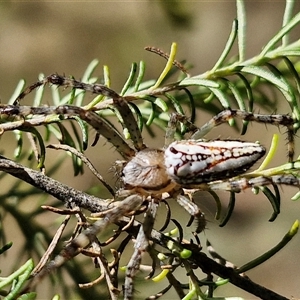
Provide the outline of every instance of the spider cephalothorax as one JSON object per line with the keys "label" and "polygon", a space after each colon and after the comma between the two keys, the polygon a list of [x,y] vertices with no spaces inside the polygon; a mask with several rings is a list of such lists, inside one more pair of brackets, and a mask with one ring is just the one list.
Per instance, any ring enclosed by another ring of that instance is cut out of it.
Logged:
{"label": "spider cephalothorax", "polygon": [[161,194],[164,192],[170,192],[175,188],[176,184],[169,176],[165,164],[164,151],[157,149],[145,149],[136,153],[136,154],[126,165],[123,170],[123,174],[122,178],[126,189],[132,189],[137,192],[144,194],[152,194],[154,195]]}

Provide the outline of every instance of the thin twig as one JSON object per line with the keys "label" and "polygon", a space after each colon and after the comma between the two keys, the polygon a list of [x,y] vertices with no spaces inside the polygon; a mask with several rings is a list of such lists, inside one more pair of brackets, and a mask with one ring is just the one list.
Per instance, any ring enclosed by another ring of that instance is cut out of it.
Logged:
{"label": "thin twig", "polygon": [[58,214],[63,215],[71,215],[76,214],[80,212],[80,209],[79,208],[71,209],[61,209],[51,206],[46,205],[42,205],[41,208]]}
{"label": "thin twig", "polygon": [[70,219],[71,216],[69,214],[62,223],[56,232],[49,246],[46,251],[43,255],[39,262],[34,269],[33,268],[32,274],[36,274],[40,272],[40,270],[44,268],[55,248],[59,240],[60,239],[65,228]]}
{"label": "thin twig", "polygon": [[68,145],[64,144],[51,144],[47,146],[47,148],[54,149],[58,150],[59,149],[63,150],[68,151],[80,158],[86,165],[90,170],[97,178],[106,188],[111,194],[114,198],[115,194],[115,193],[113,189],[106,181],[96,169],[89,159],[82,153],[76,149]]}
{"label": "thin twig", "polygon": [[33,170],[0,155],[0,171],[3,171],[39,189],[40,189],[56,198],[66,204],[71,203],[76,205],[81,208],[87,209],[91,212],[98,212],[107,210],[113,207],[115,205],[110,201],[106,200],[96,197],[75,189],[49,177],[38,171]]}

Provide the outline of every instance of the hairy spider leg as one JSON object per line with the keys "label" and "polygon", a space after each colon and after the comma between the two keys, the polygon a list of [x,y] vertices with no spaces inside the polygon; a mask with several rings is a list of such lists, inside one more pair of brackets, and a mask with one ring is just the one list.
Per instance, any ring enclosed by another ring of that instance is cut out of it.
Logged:
{"label": "hairy spider leg", "polygon": [[133,114],[130,109],[128,103],[121,96],[111,89],[104,85],[100,84],[94,84],[84,83],[76,80],[72,78],[68,78],[57,74],[51,74],[42,80],[35,83],[28,87],[18,96],[14,102],[14,105],[18,105],[23,98],[30,93],[35,89],[42,85],[49,83],[55,85],[65,87],[65,88],[70,87],[74,89],[79,89],[91,92],[98,95],[103,95],[113,99],[113,104],[111,109],[118,111],[122,118],[122,123],[123,128],[127,128],[130,134],[130,136],[135,148],[138,150],[142,150],[146,147],[143,143],[142,137],[136,121]]}
{"label": "hairy spider leg", "polygon": [[[101,135],[105,137],[107,141],[114,145],[117,150],[122,156],[124,158],[129,158],[134,156],[135,152],[127,143],[120,133],[116,129],[113,125],[96,113],[92,111],[86,110],[80,107],[68,105],[43,107],[20,106],[12,105],[2,105],[0,108],[0,114],[12,116],[13,115],[25,117],[29,115],[62,115],[66,118],[71,119],[75,116],[85,121],[90,125]],[[4,123],[0,124],[0,128],[2,131],[11,130],[21,127],[25,120],[19,120],[21,121],[12,122],[9,124]],[[44,118],[36,119],[32,120],[33,125],[36,126],[43,124],[49,124],[50,122]],[[52,121],[57,123],[57,118]]]}
{"label": "hairy spider leg", "polygon": [[114,203],[114,207],[107,211],[104,218],[99,219],[92,225],[86,229],[82,232],[67,245],[65,247],[60,254],[55,257],[39,274],[33,274],[37,275],[37,279],[40,279],[53,270],[59,267],[67,261],[75,256],[80,253],[80,248],[85,248],[94,240],[96,235],[104,231],[107,226],[117,221],[131,212],[136,210],[142,205],[143,201],[143,197],[139,195],[130,195],[122,201],[117,204],[117,202]]}
{"label": "hairy spider leg", "polygon": [[212,182],[207,184],[207,186],[203,185],[200,187],[204,190],[223,191],[229,191],[237,193],[249,188],[264,186],[275,184],[294,186],[300,188],[300,179],[292,175],[284,174],[286,175],[275,175],[266,177],[262,176],[251,178],[234,178],[227,181],[218,181]]}
{"label": "hairy spider leg", "polygon": [[133,279],[135,275],[139,270],[143,254],[148,250],[149,244],[149,237],[151,236],[151,232],[153,228],[154,223],[157,212],[158,204],[153,201],[149,201],[149,204],[145,216],[143,223],[142,223],[137,236],[134,247],[134,252],[130,259],[129,263],[127,265],[125,277],[124,290],[124,300],[128,300],[133,299],[134,286]]}
{"label": "hairy spider leg", "polygon": [[295,150],[294,141],[295,131],[294,127],[295,121],[291,116],[287,115],[275,115],[253,114],[255,113],[240,110],[226,109],[215,116],[209,121],[205,124],[197,131],[193,134],[191,138],[196,140],[202,138],[215,127],[219,125],[227,122],[231,119],[236,118],[242,119],[244,121],[252,121],[267,124],[271,124],[277,126],[285,126],[287,129],[288,153],[288,158],[290,162],[293,161]]}

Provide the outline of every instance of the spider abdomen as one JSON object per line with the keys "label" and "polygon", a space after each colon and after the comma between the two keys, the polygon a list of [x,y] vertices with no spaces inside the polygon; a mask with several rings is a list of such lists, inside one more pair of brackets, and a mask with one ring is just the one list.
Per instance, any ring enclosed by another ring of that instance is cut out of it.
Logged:
{"label": "spider abdomen", "polygon": [[216,180],[220,180],[236,176],[245,172],[260,158],[264,155],[266,151],[264,147],[256,143],[252,143],[239,141],[225,141],[217,140],[213,141],[191,140],[184,140],[171,143],[165,152],[165,160],[166,170],[169,176],[176,182],[185,186],[210,182]]}

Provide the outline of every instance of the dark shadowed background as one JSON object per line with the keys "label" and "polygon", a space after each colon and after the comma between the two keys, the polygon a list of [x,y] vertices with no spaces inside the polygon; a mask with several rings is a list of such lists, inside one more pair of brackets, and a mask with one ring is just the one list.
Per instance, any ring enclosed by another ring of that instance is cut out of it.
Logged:
{"label": "dark shadowed background", "polygon": [[[164,65],[163,59],[142,49],[146,46],[156,46],[168,52],[173,41],[178,43],[178,60],[186,60],[194,66],[191,74],[200,74],[212,67],[218,58],[224,47],[232,26],[232,22],[236,15],[235,1],[206,1],[182,2],[181,14],[171,19],[166,13],[164,5],[158,1],[97,2],[47,1],[36,2],[0,3],[0,97],[2,104],[7,102],[19,80],[23,77],[29,84],[35,81],[40,73],[47,75],[56,72],[73,76],[78,79],[82,76],[87,66],[95,57],[101,62],[94,75],[102,77],[102,65],[109,65],[111,73],[112,88],[119,91],[127,78],[131,63],[142,60],[146,61],[146,79],[158,77]],[[198,203],[206,213],[209,223],[203,239],[208,238],[220,254],[239,266],[254,258],[279,242],[295,220],[300,217],[300,203],[289,200],[295,190],[282,188],[282,210],[275,223],[269,223],[268,219],[273,211],[265,197],[255,196],[250,192],[239,194],[233,217],[224,228],[219,228],[217,222],[213,220],[214,202],[207,194],[199,194]],[[299,271],[300,267],[300,236],[296,237],[288,246],[263,265],[247,273],[254,281],[287,297],[300,297]],[[255,56],[274,34],[280,29],[285,5],[285,1],[246,1],[247,25],[247,57]],[[100,173],[105,175],[115,159],[119,158],[117,153],[106,155],[103,150],[110,150],[111,146],[98,143],[97,149],[90,150],[89,157],[97,167]],[[254,125],[249,127],[249,133],[244,139],[251,141],[259,140],[264,146],[269,147],[273,132],[279,132],[276,128]],[[74,179],[69,168],[65,168],[55,177],[81,190],[87,189],[97,181],[86,173],[84,178]],[[220,296],[242,296],[247,299],[253,299],[253,297],[230,285],[220,289]],[[211,133],[209,138],[218,137],[225,138],[238,136],[237,132],[231,131],[225,125]],[[163,138],[161,133],[154,141],[146,137],[146,141],[149,146],[163,146]],[[281,135],[281,149],[275,157],[283,162],[285,141]],[[197,121],[199,125],[208,120],[209,116],[199,113]],[[7,262],[0,256],[0,267],[3,277]],[[7,144],[3,145],[0,140],[0,151],[9,156]],[[10,239],[15,243],[13,247],[18,247],[18,235],[11,235]],[[180,220],[182,213],[180,208],[174,215]],[[279,113],[288,112],[284,103]],[[163,299],[173,299],[171,293]],[[55,291],[49,291],[48,300]],[[229,195],[224,193],[225,204]],[[143,295],[142,289],[136,297]],[[46,165],[52,163],[48,158]]]}

